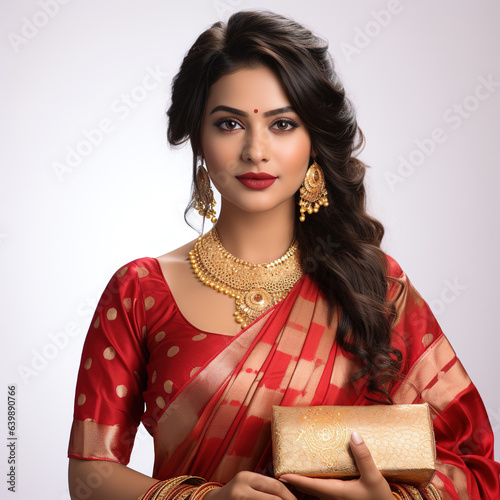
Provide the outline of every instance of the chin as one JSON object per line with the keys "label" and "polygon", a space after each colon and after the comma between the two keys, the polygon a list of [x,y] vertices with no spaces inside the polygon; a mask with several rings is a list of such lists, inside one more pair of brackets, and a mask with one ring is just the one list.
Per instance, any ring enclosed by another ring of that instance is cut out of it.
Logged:
{"label": "chin", "polygon": [[275,200],[277,199],[269,200],[249,200],[248,203],[242,203],[241,199],[235,202],[228,202],[228,210],[231,210],[230,206],[232,205],[234,207],[233,209],[252,214],[258,214],[272,212],[276,210],[283,210],[287,204],[292,204],[295,208],[295,198],[294,196],[291,198],[287,198],[283,200]]}

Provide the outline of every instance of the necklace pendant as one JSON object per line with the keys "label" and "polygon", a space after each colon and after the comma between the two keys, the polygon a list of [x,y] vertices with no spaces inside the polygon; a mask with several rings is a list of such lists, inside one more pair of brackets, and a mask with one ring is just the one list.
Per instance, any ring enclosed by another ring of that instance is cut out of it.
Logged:
{"label": "necklace pendant", "polygon": [[273,297],[265,290],[261,288],[256,288],[244,293],[239,299],[236,299],[236,307],[239,317],[243,318],[244,322],[248,324],[254,321],[263,313],[276,303]]}

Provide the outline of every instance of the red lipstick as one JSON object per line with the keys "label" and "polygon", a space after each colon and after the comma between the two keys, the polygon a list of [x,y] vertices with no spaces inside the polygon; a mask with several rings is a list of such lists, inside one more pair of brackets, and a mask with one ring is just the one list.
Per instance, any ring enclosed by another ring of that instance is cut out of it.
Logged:
{"label": "red lipstick", "polygon": [[243,174],[235,177],[245,186],[250,189],[256,190],[260,190],[265,189],[273,184],[277,177],[263,172],[256,173],[252,172],[248,172],[250,173]]}

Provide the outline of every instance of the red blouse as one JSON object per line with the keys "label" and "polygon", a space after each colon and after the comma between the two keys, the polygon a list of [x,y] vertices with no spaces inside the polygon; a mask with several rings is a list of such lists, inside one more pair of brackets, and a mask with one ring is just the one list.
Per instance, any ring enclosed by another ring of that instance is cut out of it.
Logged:
{"label": "red blouse", "polygon": [[[81,443],[70,442],[69,457],[83,459],[103,458],[119,462],[126,465],[129,461],[137,428],[141,420],[150,434],[154,435],[155,425],[162,410],[190,380],[200,368],[206,364],[232,340],[233,336],[206,332],[197,328],[187,321],[178,308],[157,259],[146,257],[130,262],[115,273],[101,296],[85,341],[78,377],[74,410],[74,421],[93,422],[107,426],[119,426],[120,440],[113,448],[115,457],[95,456],[95,448],[86,454]],[[80,434],[79,440],[87,440]]]}

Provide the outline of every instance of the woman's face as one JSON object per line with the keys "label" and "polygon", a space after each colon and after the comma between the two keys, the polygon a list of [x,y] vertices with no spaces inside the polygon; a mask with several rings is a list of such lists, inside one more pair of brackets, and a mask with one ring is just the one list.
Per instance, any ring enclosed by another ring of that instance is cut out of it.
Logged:
{"label": "woman's face", "polygon": [[220,78],[210,87],[201,130],[202,151],[209,174],[217,190],[221,193],[223,210],[230,205],[248,212],[268,211],[284,203],[294,204],[294,195],[303,181],[311,154],[311,143],[309,134],[300,118],[292,108],[280,81],[273,71],[265,65],[241,69]]}

